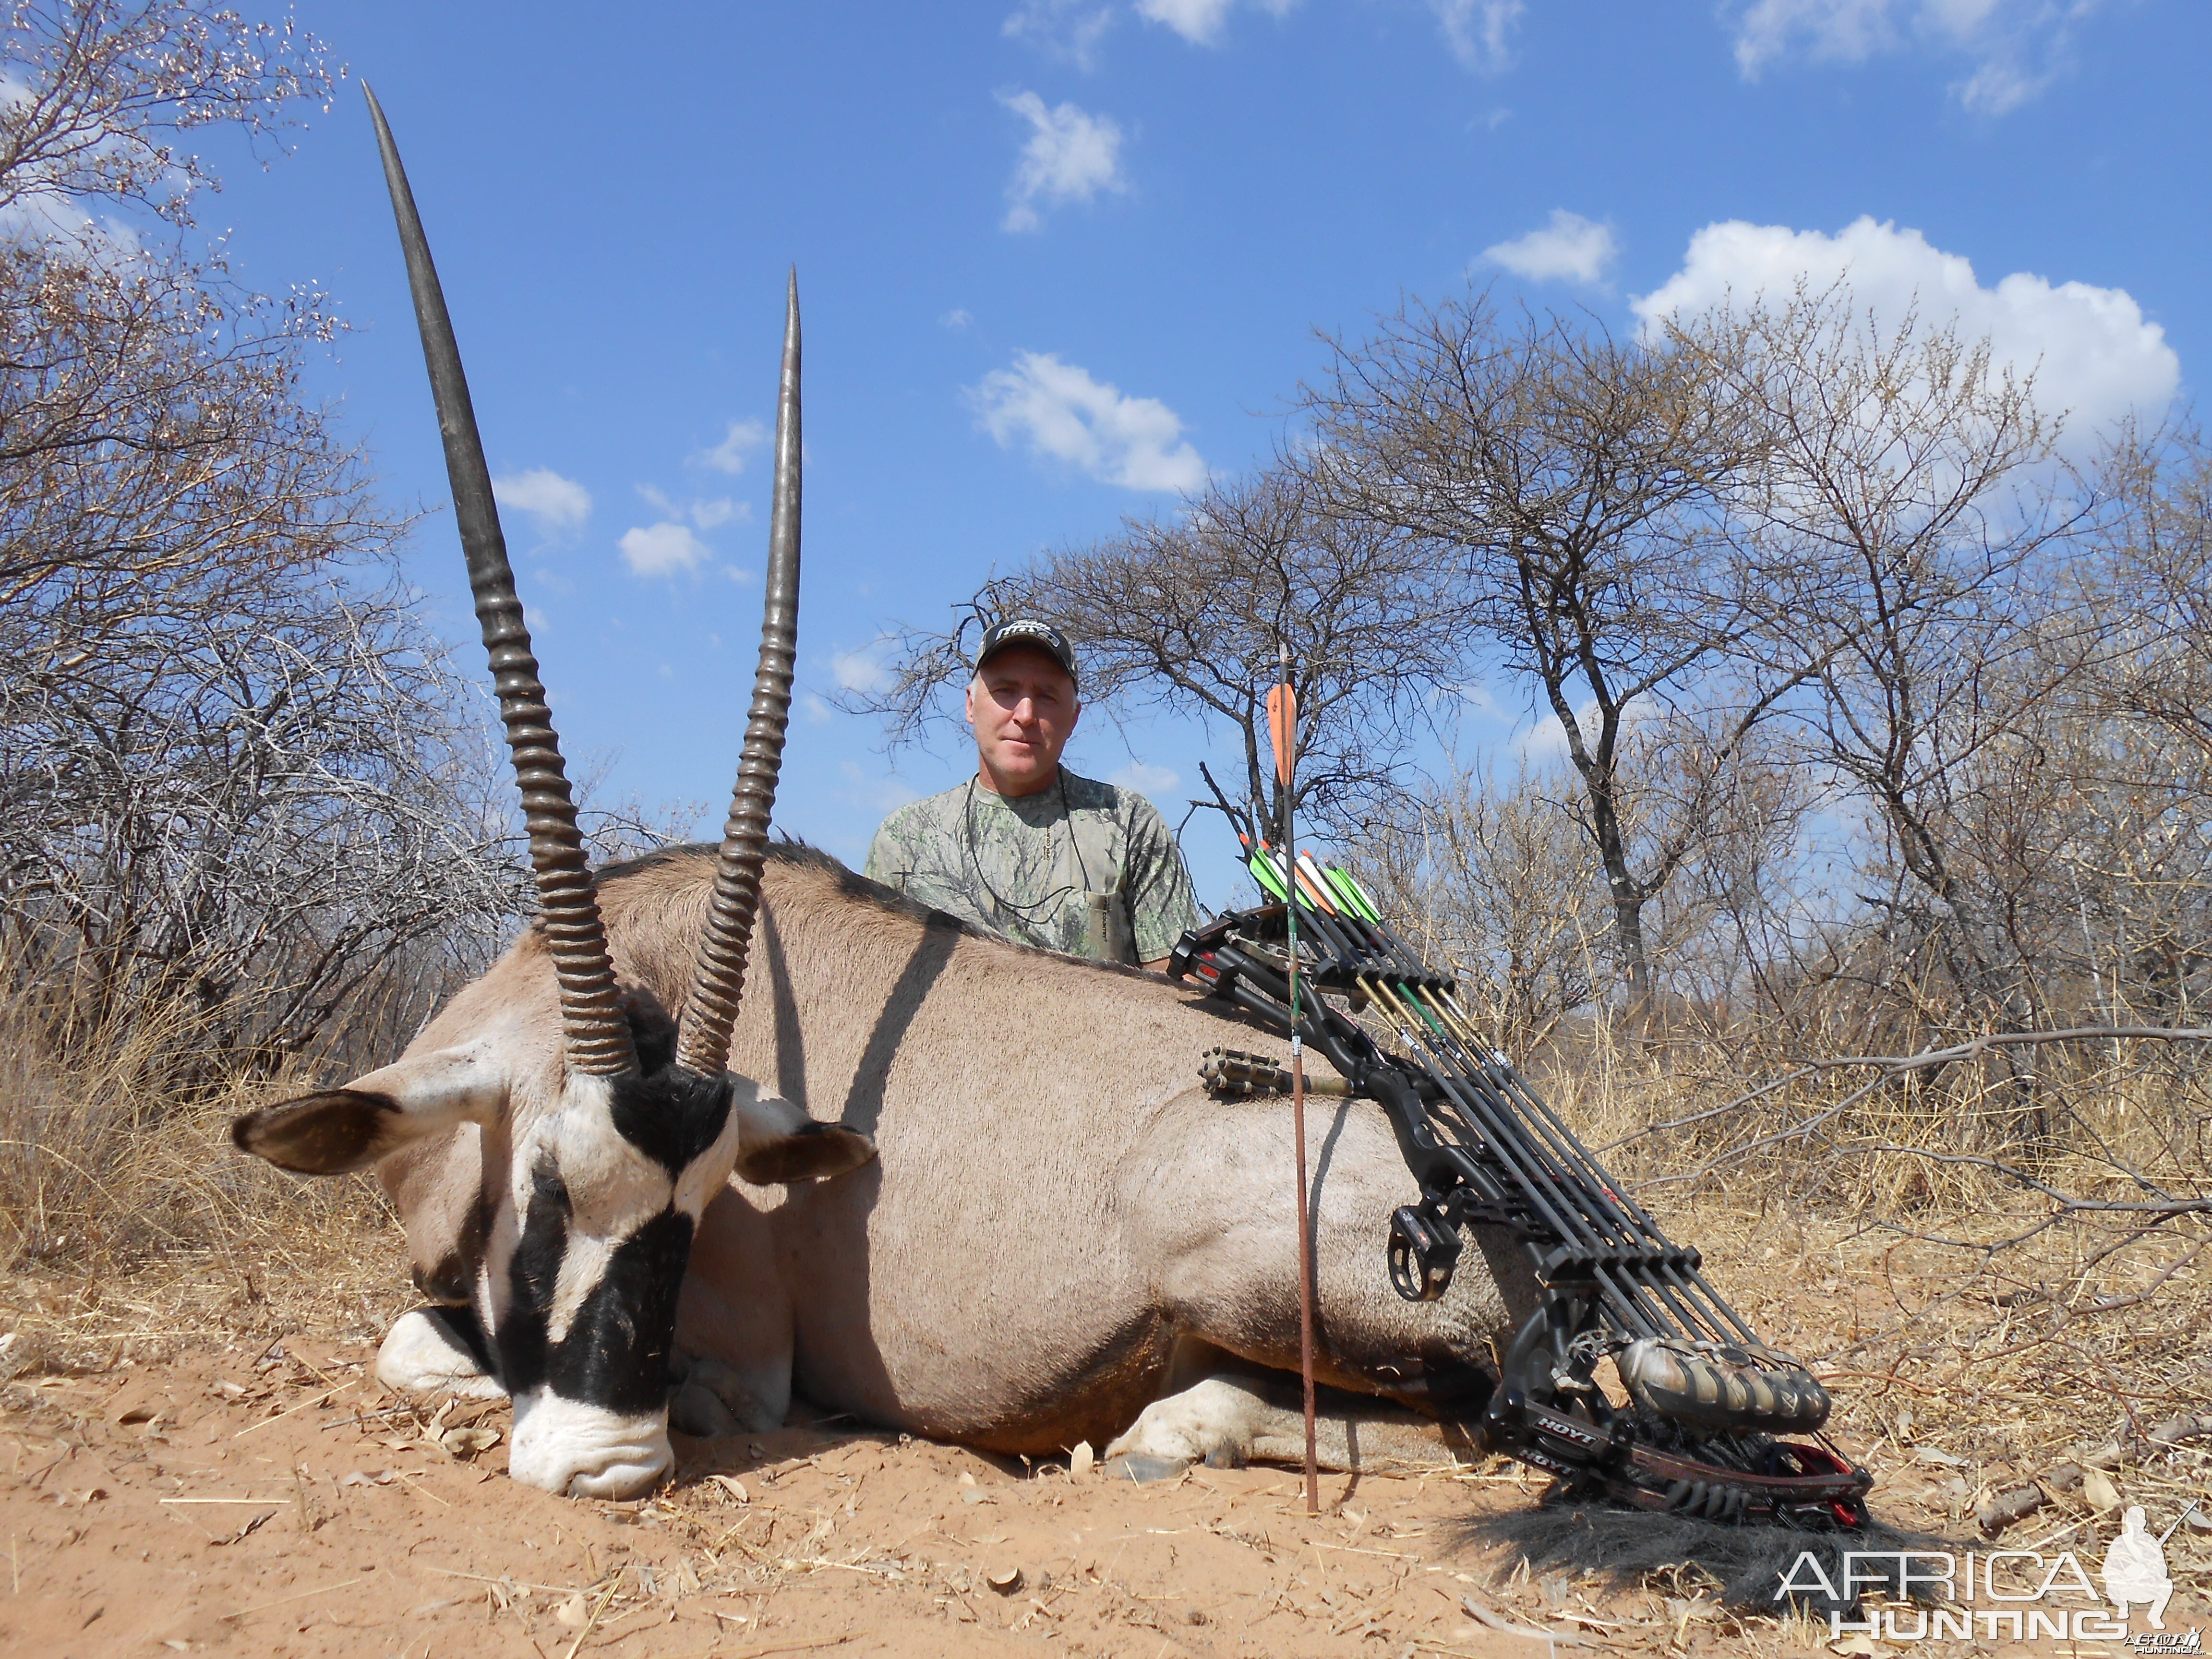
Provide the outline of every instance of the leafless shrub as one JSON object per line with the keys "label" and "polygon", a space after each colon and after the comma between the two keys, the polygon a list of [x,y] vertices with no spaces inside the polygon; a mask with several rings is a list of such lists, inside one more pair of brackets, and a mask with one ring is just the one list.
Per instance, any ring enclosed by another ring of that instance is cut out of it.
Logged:
{"label": "leafless shrub", "polygon": [[[302,1184],[229,1152],[226,1131],[230,1116],[281,1094],[297,1074],[285,1070],[263,1080],[242,1077],[210,1055],[202,1036],[208,1012],[196,1002],[128,1005],[100,1019],[50,996],[0,999],[0,1265],[64,1273],[126,1268],[161,1252],[218,1248],[314,1232],[348,1237],[387,1224],[388,1211],[374,1183],[363,1179]],[[349,1011],[365,1027],[398,1024],[403,1009],[380,1014],[370,1005],[381,996],[404,1003],[414,988],[398,975],[374,988]],[[6,972],[13,987],[37,984],[21,971]]]}
{"label": "leafless shrub", "polygon": [[[341,1054],[405,1034],[457,981],[481,967],[513,924],[520,875],[479,698],[453,673],[392,562],[404,523],[374,501],[355,453],[300,391],[303,356],[333,331],[319,295],[257,296],[191,235],[193,197],[216,180],[175,137],[217,121],[271,135],[331,84],[314,40],[194,0],[19,6],[0,35],[11,93],[0,113],[0,965],[16,1044],[43,1060],[4,1102],[18,1152],[54,1166],[74,1111],[105,1109],[121,1130],[310,1051]],[[169,1074],[105,1091],[56,1091],[52,1067],[159,1054]]]}
{"label": "leafless shrub", "polygon": [[1428,961],[1448,964],[1461,979],[1466,1006],[1487,1020],[1492,1043],[1522,1054],[1556,1035],[1565,1020],[1589,1009],[1607,976],[1609,925],[1588,842],[1560,805],[1567,778],[1532,770],[1525,761],[1513,779],[1500,782],[1492,774],[1459,772],[1410,794],[1375,820],[1361,843],[1355,872]]}

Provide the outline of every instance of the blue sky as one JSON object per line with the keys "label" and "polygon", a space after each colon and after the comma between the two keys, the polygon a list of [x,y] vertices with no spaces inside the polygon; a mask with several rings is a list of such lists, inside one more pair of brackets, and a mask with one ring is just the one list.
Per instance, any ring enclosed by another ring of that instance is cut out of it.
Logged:
{"label": "blue sky", "polygon": [[[806,329],[807,480],[800,690],[777,823],[857,864],[883,811],[973,765],[956,738],[887,760],[877,730],[821,700],[869,677],[885,624],[941,619],[994,566],[1112,531],[1122,514],[1173,510],[1176,488],[1266,455],[1289,393],[1322,362],[1316,330],[1359,333],[1377,311],[1482,282],[1631,331],[1644,313],[1846,270],[1863,298],[1960,319],[2043,376],[2079,427],[2188,395],[2207,349],[2207,129],[2212,12],[2182,0],[1845,0],[1548,4],[1540,0],[1001,0],[985,5],[459,6],[379,3],[301,7],[355,77],[375,85],[403,148],[452,307],[571,764],[605,767],[607,793],[709,802],[700,832],[719,826],[749,696],[767,517],[766,456],[786,265],[798,264]],[[441,628],[477,657],[420,358],[367,119],[352,84],[265,173],[239,164],[203,215],[254,285],[321,284],[354,330],[313,374],[394,500],[429,507],[408,560]],[[1206,744],[1196,730],[1092,720],[1070,751],[1079,771],[1139,782],[1179,820]],[[1524,693],[1503,681],[1458,736],[1462,754],[1532,740]],[[1203,901],[1226,901],[1233,867],[1201,819],[1188,841]]]}

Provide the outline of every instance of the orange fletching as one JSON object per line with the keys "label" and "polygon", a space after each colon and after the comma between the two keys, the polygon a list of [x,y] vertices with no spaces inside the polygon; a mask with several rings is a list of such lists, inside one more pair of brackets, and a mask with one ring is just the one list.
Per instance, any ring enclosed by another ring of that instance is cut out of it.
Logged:
{"label": "orange fletching", "polygon": [[1295,693],[1288,684],[1277,684],[1267,694],[1267,708],[1278,781],[1286,787],[1291,782],[1296,757],[1297,708]]}

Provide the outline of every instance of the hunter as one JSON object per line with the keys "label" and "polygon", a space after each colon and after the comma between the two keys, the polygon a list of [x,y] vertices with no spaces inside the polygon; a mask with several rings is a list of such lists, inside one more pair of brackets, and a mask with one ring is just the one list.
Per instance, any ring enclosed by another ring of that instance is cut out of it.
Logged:
{"label": "hunter", "polygon": [[965,714],[975,732],[979,758],[975,775],[951,790],[898,807],[879,826],[864,873],[915,900],[1018,942],[1085,957],[1164,969],[1174,941],[1200,921],[1180,849],[1157,809],[1137,791],[1075,775],[1060,763],[1080,714],[1075,653],[1064,634],[1046,622],[1018,617],[993,624],[982,635],[965,696]]}

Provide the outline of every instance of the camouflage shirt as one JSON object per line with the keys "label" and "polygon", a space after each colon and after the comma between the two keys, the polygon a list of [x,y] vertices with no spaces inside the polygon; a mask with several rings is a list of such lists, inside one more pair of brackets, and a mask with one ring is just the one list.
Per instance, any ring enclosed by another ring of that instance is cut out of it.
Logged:
{"label": "camouflage shirt", "polygon": [[1200,920],[1179,848],[1157,809],[1138,792],[1078,776],[1063,768],[1057,784],[1029,796],[1008,800],[975,781],[899,808],[884,819],[872,842],[864,873],[908,896],[1016,941],[1079,956],[1138,963],[1166,957],[1176,939]]}

